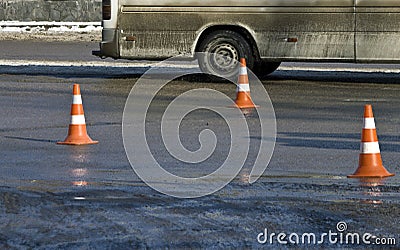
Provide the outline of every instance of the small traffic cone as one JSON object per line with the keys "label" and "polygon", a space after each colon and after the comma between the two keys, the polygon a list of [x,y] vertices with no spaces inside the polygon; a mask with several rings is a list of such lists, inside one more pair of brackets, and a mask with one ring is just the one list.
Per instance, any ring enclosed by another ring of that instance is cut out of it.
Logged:
{"label": "small traffic cone", "polygon": [[348,178],[381,178],[385,177],[394,176],[394,174],[388,172],[383,166],[380,151],[378,139],[376,131],[375,123],[371,105],[365,105],[364,112],[364,124],[362,132],[360,151],[361,151],[359,158],[359,164],[358,168],[353,175],[349,175]]}
{"label": "small traffic cone", "polygon": [[68,135],[65,140],[61,142],[57,142],[57,144],[68,145],[80,145],[95,144],[99,141],[94,141],[89,137],[87,133],[85,119],[80,90],[79,84],[73,84],[73,102],[71,106],[71,121],[69,127]]}
{"label": "small traffic cone", "polygon": [[246,61],[243,57],[240,60],[240,67],[239,72],[238,83],[236,91],[237,96],[235,102],[235,103],[237,107],[242,109],[249,108],[253,108],[257,107],[253,102],[250,95],[250,89],[248,76],[247,72]]}

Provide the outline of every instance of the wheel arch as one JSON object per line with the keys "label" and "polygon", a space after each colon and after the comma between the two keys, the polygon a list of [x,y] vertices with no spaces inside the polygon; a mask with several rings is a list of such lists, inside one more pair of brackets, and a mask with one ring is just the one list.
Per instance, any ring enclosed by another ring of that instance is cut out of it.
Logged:
{"label": "wheel arch", "polygon": [[200,51],[199,50],[200,45],[205,38],[212,33],[219,30],[223,31],[227,30],[235,32],[241,35],[245,39],[248,41],[252,49],[253,54],[255,61],[259,61],[260,60],[260,56],[257,44],[252,33],[255,33],[245,26],[228,24],[224,25],[220,24],[218,25],[212,25],[205,28],[200,32],[195,42],[195,44],[193,54]]}

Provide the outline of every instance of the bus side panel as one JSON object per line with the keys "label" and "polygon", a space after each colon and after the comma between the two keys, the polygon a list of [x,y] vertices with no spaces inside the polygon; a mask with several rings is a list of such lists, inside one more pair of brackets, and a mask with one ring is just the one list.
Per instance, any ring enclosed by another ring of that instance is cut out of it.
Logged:
{"label": "bus side panel", "polygon": [[322,13],[310,13],[310,10],[305,13],[270,13],[267,15],[258,15],[257,20],[265,25],[256,31],[256,39],[259,44],[259,50],[261,58],[266,58],[277,61],[282,60],[344,60],[349,61],[354,60],[354,15],[351,8],[345,9],[332,9],[324,8]]}
{"label": "bus side panel", "polygon": [[[354,0],[200,0],[202,1],[194,0],[119,0],[122,6],[129,6],[127,5],[136,6],[145,6],[164,7],[168,6],[175,7],[185,7],[189,6],[198,7],[205,7],[209,6],[218,7],[276,7],[282,6],[289,7],[327,7],[338,6],[342,7],[347,6],[354,6]],[[388,0],[391,1],[398,1],[396,0]]]}
{"label": "bus side panel", "polygon": [[357,3],[356,16],[357,20],[356,39],[356,58],[358,62],[379,62],[394,63],[400,61],[400,1],[386,0],[372,1],[358,0]]}
{"label": "bus side panel", "polygon": [[191,56],[192,50],[192,46],[197,36],[196,32],[203,24],[198,14],[192,13],[188,14],[176,12],[164,12],[160,13],[151,11],[147,12],[136,12],[121,13],[119,21],[120,29],[119,42],[121,58],[136,58],[159,59],[179,55]]}
{"label": "bus side panel", "polygon": [[185,7],[167,8],[124,6],[119,16],[119,47],[122,58],[164,58],[177,55],[185,55],[190,56],[197,37],[204,27],[215,25],[228,25],[246,27],[256,41],[261,57],[277,60],[354,60],[354,18],[353,7],[337,8],[328,7],[320,8],[314,8],[272,7],[268,8],[252,7]]}

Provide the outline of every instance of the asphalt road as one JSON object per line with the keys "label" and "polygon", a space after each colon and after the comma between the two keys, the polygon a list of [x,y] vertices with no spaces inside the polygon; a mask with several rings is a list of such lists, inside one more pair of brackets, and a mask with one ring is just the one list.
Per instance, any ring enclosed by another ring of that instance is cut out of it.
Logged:
{"label": "asphalt road", "polygon": [[[347,72],[335,72],[330,63],[324,71],[307,71],[308,64],[299,64],[302,70],[278,70],[262,82],[271,99],[276,115],[277,133],[275,150],[267,169],[255,184],[247,184],[248,172],[255,160],[257,147],[263,138],[257,135],[257,116],[251,113],[245,117],[251,132],[251,147],[243,169],[234,181],[216,193],[197,199],[179,199],[158,193],[141,181],[130,166],[124,149],[122,135],[122,119],[125,102],[131,89],[149,66],[126,67],[78,66],[83,62],[101,60],[91,56],[90,51],[98,46],[93,43],[58,43],[54,44],[21,42],[16,43],[0,42],[3,64],[0,68],[0,170],[0,248],[107,248],[118,249],[145,248],[223,248],[296,247],[307,248],[311,244],[297,244],[282,245],[275,239],[262,245],[256,239],[267,228],[269,234],[314,233],[319,241],[319,236],[330,231],[338,233],[337,224],[346,221],[348,228],[341,233],[369,233],[382,238],[394,238],[399,248],[400,158],[400,77],[395,73]],[[197,177],[213,172],[228,154],[229,132],[220,117],[211,112],[194,113],[181,123],[181,142],[190,150],[199,149],[198,135],[204,128],[214,130],[218,139],[215,152],[203,165],[181,163],[171,156],[161,143],[159,120],[166,106],[178,95],[188,90],[207,87],[221,92],[233,99],[235,95],[235,85],[228,83],[214,83],[200,76],[174,80],[158,94],[151,107],[148,141],[150,149],[167,170],[185,177]],[[373,105],[384,166],[397,176],[381,180],[362,181],[346,178],[357,169],[362,122],[363,106],[368,103]],[[74,147],[55,145],[67,135],[73,82],[80,83],[89,135],[100,143],[96,145]],[[347,244],[343,241],[330,242],[325,238],[324,247],[357,247],[359,244]],[[42,61],[41,65],[12,66],[13,60]],[[45,66],[48,61],[75,61],[78,65]],[[366,68],[371,66],[346,66],[354,68]],[[364,241],[359,248],[367,247]],[[395,64],[387,69],[396,69]]]}

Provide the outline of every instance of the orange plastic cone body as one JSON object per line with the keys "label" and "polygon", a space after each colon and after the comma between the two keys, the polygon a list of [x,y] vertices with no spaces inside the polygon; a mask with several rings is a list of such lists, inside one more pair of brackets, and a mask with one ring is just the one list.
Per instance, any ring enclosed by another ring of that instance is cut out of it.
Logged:
{"label": "orange plastic cone body", "polygon": [[57,144],[70,145],[80,145],[95,144],[99,141],[94,141],[89,137],[87,133],[86,126],[82,101],[79,84],[74,84],[73,89],[73,101],[71,107],[71,120],[67,137],[63,142],[57,142]]}
{"label": "orange plastic cone body", "polygon": [[359,158],[359,164],[358,168],[353,175],[347,176],[350,178],[381,178],[385,177],[394,176],[394,174],[388,172],[383,166],[380,152],[378,139],[376,131],[375,123],[371,105],[365,105],[364,112],[364,124],[362,132],[361,143],[361,152]]}
{"label": "orange plastic cone body", "polygon": [[251,98],[250,93],[249,81],[247,71],[246,62],[244,58],[240,58],[240,67],[239,72],[238,83],[236,92],[237,96],[235,102],[236,106],[240,108],[253,108],[257,107],[253,102]]}

